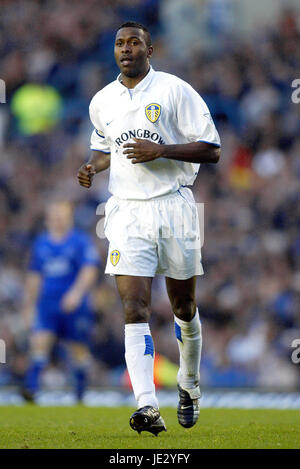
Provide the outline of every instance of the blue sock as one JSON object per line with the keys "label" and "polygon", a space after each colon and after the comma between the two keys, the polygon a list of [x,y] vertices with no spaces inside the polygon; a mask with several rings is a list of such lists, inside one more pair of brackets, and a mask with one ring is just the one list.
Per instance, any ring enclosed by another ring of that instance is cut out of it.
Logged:
{"label": "blue sock", "polygon": [[44,369],[47,367],[48,363],[48,357],[44,356],[40,356],[38,357],[34,357],[31,361],[28,369],[25,376],[25,388],[29,391],[33,393],[35,393],[39,390],[40,384],[40,376]]}
{"label": "blue sock", "polygon": [[85,366],[77,366],[76,368],[75,366],[73,373],[74,373],[75,387],[75,392],[77,400],[81,401],[82,399],[87,386],[88,376],[87,367]]}

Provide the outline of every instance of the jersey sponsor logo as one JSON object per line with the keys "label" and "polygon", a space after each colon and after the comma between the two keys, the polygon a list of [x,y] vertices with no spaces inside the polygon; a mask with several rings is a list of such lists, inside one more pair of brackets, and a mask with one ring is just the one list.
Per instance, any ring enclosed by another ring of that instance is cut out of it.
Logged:
{"label": "jersey sponsor logo", "polygon": [[110,259],[113,266],[116,266],[118,264],[120,257],[120,252],[117,250],[113,250],[110,255]]}
{"label": "jersey sponsor logo", "polygon": [[133,130],[129,130],[125,132],[122,133],[119,137],[115,139],[115,143],[120,147],[124,143],[130,140],[130,139],[137,138],[149,139],[156,143],[160,144],[164,144],[165,143],[161,136],[156,132],[152,132],[146,129],[135,129]]}
{"label": "jersey sponsor logo", "polygon": [[64,257],[57,257],[55,258],[51,258],[46,261],[43,268],[44,274],[48,277],[65,276],[70,274],[71,270],[71,266],[70,261],[68,258]]}
{"label": "jersey sponsor logo", "polygon": [[145,107],[145,110],[146,116],[150,122],[155,123],[158,119],[161,113],[161,107],[160,105],[155,103],[151,103]]}

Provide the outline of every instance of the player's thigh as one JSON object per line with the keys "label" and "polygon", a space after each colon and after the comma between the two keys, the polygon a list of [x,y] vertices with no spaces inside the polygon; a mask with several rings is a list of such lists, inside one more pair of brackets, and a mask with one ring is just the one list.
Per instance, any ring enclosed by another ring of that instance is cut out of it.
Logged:
{"label": "player's thigh", "polygon": [[201,260],[201,249],[200,228],[197,207],[192,194],[187,188],[184,188],[169,199],[161,201],[160,208],[161,231],[163,234],[158,240],[158,266],[157,273],[164,276],[180,280],[184,280],[199,275],[203,274],[203,270]]}
{"label": "player's thigh", "polygon": [[56,339],[56,335],[53,332],[45,330],[38,330],[40,331],[36,331],[31,335],[30,340],[30,344],[31,352],[35,354],[49,354],[53,346]]}
{"label": "player's thigh", "polygon": [[131,201],[121,201],[115,202],[113,198],[107,202],[108,208],[105,221],[105,234],[109,242],[109,247],[105,273],[115,275],[143,277],[153,277],[156,272],[158,260],[156,241],[151,230],[153,224],[152,219],[153,215],[151,209],[151,204],[147,203]]}
{"label": "player's thigh", "polygon": [[145,277],[122,275],[115,275],[116,281],[119,294],[122,302],[125,315],[125,323],[148,322],[151,310],[151,295],[152,277]]}
{"label": "player's thigh", "polygon": [[174,314],[180,319],[186,321],[190,321],[194,317],[196,309],[196,302],[195,298],[196,288],[196,281],[197,277],[194,276],[190,278],[185,280],[179,280],[172,278],[166,277],[166,285],[167,291],[171,304]]}

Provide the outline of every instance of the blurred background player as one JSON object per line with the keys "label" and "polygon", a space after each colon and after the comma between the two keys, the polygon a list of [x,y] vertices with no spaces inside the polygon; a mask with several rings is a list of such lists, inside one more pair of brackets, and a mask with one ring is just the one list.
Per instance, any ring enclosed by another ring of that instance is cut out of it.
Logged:
{"label": "blurred background player", "polygon": [[40,386],[40,376],[49,363],[50,354],[57,339],[62,339],[66,341],[70,353],[74,377],[75,391],[77,400],[81,401],[87,382],[87,375],[90,356],[88,344],[93,320],[93,313],[90,303],[89,292],[95,283],[98,272],[99,256],[91,238],[82,232],[73,228],[73,212],[71,204],[65,201],[57,201],[49,204],[46,210],[46,223],[47,231],[38,236],[33,245],[26,282],[23,314],[24,320],[30,332],[30,363],[26,373],[23,391],[23,396],[28,400],[33,400]]}

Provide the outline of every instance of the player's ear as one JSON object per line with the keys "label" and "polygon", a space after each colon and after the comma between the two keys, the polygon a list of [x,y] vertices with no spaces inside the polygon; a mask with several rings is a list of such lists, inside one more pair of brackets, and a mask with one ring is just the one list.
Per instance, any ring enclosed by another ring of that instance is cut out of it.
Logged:
{"label": "player's ear", "polygon": [[147,58],[150,59],[153,53],[153,47],[152,45],[148,47],[148,49]]}

